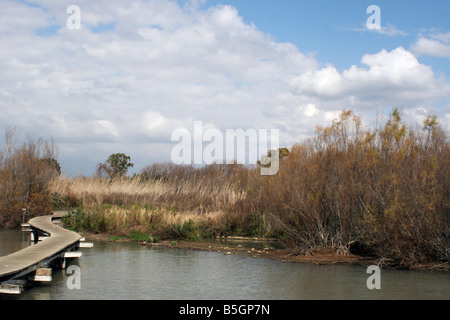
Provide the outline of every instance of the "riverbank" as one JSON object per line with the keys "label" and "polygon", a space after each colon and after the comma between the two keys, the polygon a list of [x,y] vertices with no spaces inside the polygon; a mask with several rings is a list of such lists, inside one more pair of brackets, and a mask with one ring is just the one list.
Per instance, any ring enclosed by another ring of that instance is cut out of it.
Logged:
{"label": "riverbank", "polygon": [[[240,238],[240,240],[248,240],[245,245],[237,243],[221,243],[222,239],[215,241],[172,241],[168,240],[152,243],[132,240],[128,238],[121,238],[117,239],[112,235],[87,233],[82,235],[89,241],[130,242],[137,242],[142,246],[205,251],[215,252],[224,255],[246,255],[255,258],[263,258],[276,260],[289,263],[308,263],[320,265],[343,264],[348,264],[365,266],[378,265],[381,260],[370,257],[365,257],[352,254],[344,255],[339,254],[334,250],[326,248],[311,250],[305,254],[295,254],[292,249],[287,248],[281,249],[268,245],[261,247],[261,242],[255,241],[250,238]],[[418,264],[410,268],[409,270],[450,272],[450,265],[446,263],[432,262],[434,263]],[[383,263],[382,268],[396,269],[396,268]],[[254,241],[254,247],[248,244]],[[235,240],[231,236],[229,240]]]}
{"label": "riverbank", "polygon": [[225,244],[213,242],[192,242],[182,241],[174,245],[170,242],[166,242],[147,244],[142,245],[171,247],[194,250],[211,251],[226,255],[238,254],[250,256],[254,258],[266,258],[278,260],[285,262],[312,263],[319,264],[355,264],[368,265],[373,264],[373,260],[353,255],[338,255],[335,251],[328,249],[315,250],[303,255],[303,254],[298,255],[293,253],[293,251],[289,249],[278,249],[268,246],[261,248],[249,247],[236,244]]}

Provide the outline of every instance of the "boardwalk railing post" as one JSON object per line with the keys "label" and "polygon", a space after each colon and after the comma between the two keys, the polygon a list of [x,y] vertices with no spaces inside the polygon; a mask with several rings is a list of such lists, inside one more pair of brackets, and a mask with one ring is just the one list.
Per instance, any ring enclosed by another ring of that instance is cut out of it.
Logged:
{"label": "boardwalk railing post", "polygon": [[32,240],[34,244],[37,244],[39,240],[39,231],[35,228],[33,228],[32,235]]}

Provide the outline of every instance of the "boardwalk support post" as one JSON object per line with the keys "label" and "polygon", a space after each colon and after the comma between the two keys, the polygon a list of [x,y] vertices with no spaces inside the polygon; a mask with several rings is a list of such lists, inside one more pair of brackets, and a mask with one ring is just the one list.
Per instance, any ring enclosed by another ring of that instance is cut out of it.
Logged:
{"label": "boardwalk support post", "polygon": [[52,281],[52,269],[50,268],[40,268],[35,271],[35,275],[33,279],[33,281],[48,282]]}
{"label": "boardwalk support post", "polygon": [[33,228],[31,235],[31,241],[33,241],[33,244],[37,244],[39,240],[39,231],[37,229]]}
{"label": "boardwalk support post", "polygon": [[24,290],[24,286],[26,285],[26,281],[24,280],[10,280],[0,283],[0,293],[11,294],[21,294]]}

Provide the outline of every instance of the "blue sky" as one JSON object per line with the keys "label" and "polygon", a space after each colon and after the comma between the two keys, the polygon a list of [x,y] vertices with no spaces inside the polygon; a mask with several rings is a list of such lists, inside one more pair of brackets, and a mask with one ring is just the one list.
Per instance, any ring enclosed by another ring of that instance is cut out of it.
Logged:
{"label": "blue sky", "polygon": [[[131,156],[135,172],[152,163],[171,161],[171,134],[178,129],[193,130],[194,121],[202,121],[205,128],[225,129],[280,129],[281,146],[289,147],[313,135],[317,125],[327,125],[344,109],[351,109],[361,116],[365,125],[371,126],[375,114],[387,115],[397,106],[407,124],[419,124],[428,114],[436,114],[444,130],[450,132],[450,6],[449,0],[413,1],[318,0],[314,1],[286,0],[75,0],[3,0],[0,15],[0,131],[14,126],[25,136],[55,140],[59,150],[59,160],[65,173],[90,175],[110,154],[121,152]],[[369,5],[379,5],[381,12],[381,30],[367,30],[366,22],[370,15],[366,12]],[[75,3],[80,9],[81,29],[69,29],[67,8]]]}
{"label": "blue sky", "polygon": [[[446,0],[421,1],[415,0],[345,0],[341,1],[331,0],[304,1],[300,0],[263,0],[259,1],[249,0],[207,0],[202,6],[209,7],[220,4],[228,4],[237,8],[246,23],[254,23],[258,29],[272,35],[280,42],[293,42],[302,52],[312,52],[316,54],[316,58],[323,63],[333,63],[338,69],[347,68],[353,64],[358,64],[362,56],[367,53],[375,53],[384,48],[389,51],[401,46],[408,49],[420,34],[434,31],[448,32],[450,28],[450,2]],[[381,8],[381,26],[395,26],[398,30],[403,31],[406,35],[399,34],[390,36],[367,30],[355,31],[357,29],[364,29],[367,19],[372,15],[366,13],[369,6],[375,4]],[[421,57],[420,60],[433,66],[435,70],[444,73],[450,78],[450,62],[449,58]]]}

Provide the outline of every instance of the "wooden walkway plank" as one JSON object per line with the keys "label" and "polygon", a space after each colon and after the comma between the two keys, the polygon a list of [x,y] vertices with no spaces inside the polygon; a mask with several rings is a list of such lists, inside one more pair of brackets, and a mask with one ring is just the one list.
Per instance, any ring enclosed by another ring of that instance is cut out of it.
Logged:
{"label": "wooden walkway plank", "polygon": [[6,256],[0,257],[0,279],[11,276],[19,277],[21,273],[33,271],[41,267],[44,267],[45,261],[59,254],[63,256],[66,249],[70,248],[77,244],[82,237],[77,233],[63,228],[54,224],[52,221],[53,217],[60,218],[67,212],[63,211],[57,211],[54,215],[42,216],[34,218],[29,221],[30,226],[43,232],[47,233],[51,236],[44,241],[38,243]]}

